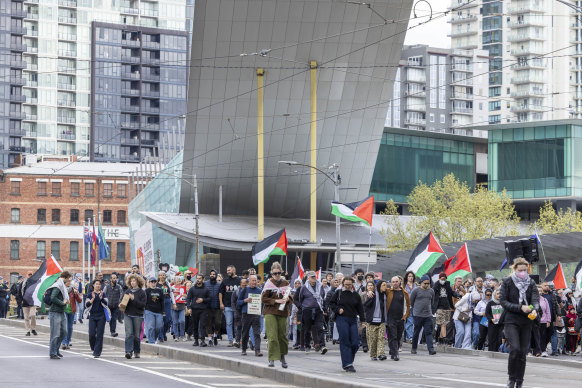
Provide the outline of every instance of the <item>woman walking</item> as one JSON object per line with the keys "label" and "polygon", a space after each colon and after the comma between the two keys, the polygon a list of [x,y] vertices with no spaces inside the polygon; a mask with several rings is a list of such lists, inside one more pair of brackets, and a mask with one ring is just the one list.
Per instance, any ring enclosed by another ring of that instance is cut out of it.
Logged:
{"label": "woman walking", "polygon": [[101,354],[103,346],[103,339],[106,321],[105,311],[108,301],[102,289],[102,284],[100,280],[96,279],[92,284],[93,291],[87,296],[85,308],[89,309],[89,342],[94,358],[99,358]]}
{"label": "woman walking", "polygon": [[526,358],[533,322],[537,314],[536,312],[539,308],[539,294],[535,282],[527,273],[529,264],[524,258],[516,258],[512,266],[513,274],[503,280],[500,289],[500,301],[504,311],[500,322],[504,324],[504,333],[510,348],[508,363],[508,372],[509,378],[507,388],[522,388],[526,365]]}
{"label": "woman walking", "polygon": [[144,311],[146,303],[146,294],[143,289],[144,285],[144,281],[142,277],[136,274],[130,274],[127,279],[127,283],[129,287],[125,294],[129,295],[129,301],[125,310],[125,317],[124,321],[125,333],[125,356],[128,360],[132,358],[132,353],[135,358],[140,358],[140,335],[143,321]]}
{"label": "woman walking", "polygon": [[77,308],[78,303],[82,303],[82,299],[77,290],[77,284],[72,282],[70,286],[67,289],[71,303],[65,306],[65,314],[67,318],[67,334],[62,343],[62,349],[65,350],[70,349],[71,345],[71,339],[73,330],[73,326],[75,319]]}
{"label": "woman walking", "polygon": [[[342,281],[342,288],[337,290],[333,295],[330,304],[330,308],[336,315],[336,324],[339,335],[341,360],[344,371],[351,373],[356,373],[353,363],[359,346],[358,321],[357,316],[365,317],[362,301],[357,291],[354,290],[352,277],[345,277]],[[367,326],[363,322],[362,327]]]}
{"label": "woman walking", "polygon": [[175,300],[175,304],[172,308],[172,320],[174,340],[177,342],[181,340],[186,342],[185,333],[185,319],[186,297],[187,293],[185,285],[183,285],[183,276],[174,276],[173,280],[174,284],[172,288],[174,294]]}
{"label": "woman walking", "polygon": [[369,281],[366,285],[366,292],[363,296],[363,303],[365,314],[366,330],[366,334],[369,350],[370,357],[372,361],[383,360],[387,359],[385,352],[387,314],[386,305],[386,295],[387,283],[381,279],[377,285]]}
{"label": "woman walking", "polygon": [[[413,290],[418,286],[414,272],[408,271],[405,276],[406,284],[404,288],[408,295],[411,295]],[[412,308],[410,313],[405,323],[405,338],[407,342],[411,342],[414,330],[414,326],[413,313]]]}
{"label": "woman walking", "polygon": [[145,289],[146,297],[146,303],[144,317],[145,321],[146,335],[149,344],[160,343],[159,335],[163,330],[164,300],[164,294],[162,289],[157,287],[157,281],[155,277],[150,277],[149,282],[149,287]]}
{"label": "woman walking", "polygon": [[268,341],[268,367],[274,367],[275,360],[280,360],[283,368],[288,368],[285,358],[288,352],[287,321],[293,301],[289,282],[281,277],[282,273],[282,267],[277,261],[271,265],[271,273],[272,277],[265,284],[261,298],[263,305],[263,312],[265,323],[266,334]]}

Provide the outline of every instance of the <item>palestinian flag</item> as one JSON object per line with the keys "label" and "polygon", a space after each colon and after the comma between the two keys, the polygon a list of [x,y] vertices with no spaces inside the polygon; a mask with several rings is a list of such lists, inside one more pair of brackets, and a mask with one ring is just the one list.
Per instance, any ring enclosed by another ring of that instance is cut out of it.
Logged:
{"label": "palestinian flag", "polygon": [[374,209],[374,196],[371,196],[359,202],[357,202],[344,204],[339,202],[332,201],[332,214],[350,221],[364,223],[370,226],[372,225],[372,217]]}
{"label": "palestinian flag", "polygon": [[263,263],[267,262],[272,255],[279,256],[287,256],[287,238],[286,233],[284,228],[282,230],[272,235],[267,237],[253,246],[252,251],[253,265],[258,265],[259,263]]}
{"label": "palestinian flag", "polygon": [[448,259],[445,263],[445,272],[447,276],[447,280],[453,282],[455,277],[459,276],[463,277],[472,272],[472,269],[466,242],[459,250],[455,255]]}
{"label": "palestinian flag", "polygon": [[581,291],[582,293],[582,261],[581,259],[579,263],[578,263],[576,268],[574,272],[574,276],[576,280],[576,290],[572,290],[575,291]]}
{"label": "palestinian flag", "polygon": [[444,252],[440,245],[431,231],[418,245],[413,252],[409,261],[406,271],[411,271],[415,273],[415,275],[420,277],[429,271]]}
{"label": "palestinian flag", "polygon": [[560,262],[559,262],[546,277],[544,280],[546,282],[553,282],[554,286],[555,286],[556,290],[568,288],[563,268]]}
{"label": "palestinian flag", "polygon": [[26,281],[25,289],[23,299],[31,306],[42,306],[42,299],[45,292],[49,287],[53,285],[60,275],[63,270],[55,258],[52,256],[47,260],[43,261],[39,269],[29,278]]}
{"label": "palestinian flag", "polygon": [[294,288],[294,284],[296,279],[298,279],[302,282],[303,281],[304,273],[304,269],[302,265],[301,260],[299,257],[297,257],[293,273],[292,274],[290,280],[290,284],[292,288]]}

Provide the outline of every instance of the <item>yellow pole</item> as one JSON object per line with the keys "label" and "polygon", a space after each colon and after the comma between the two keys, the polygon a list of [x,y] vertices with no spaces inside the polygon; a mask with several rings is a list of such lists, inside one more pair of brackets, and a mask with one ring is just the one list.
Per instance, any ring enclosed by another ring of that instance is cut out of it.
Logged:
{"label": "yellow pole", "polygon": [[[311,129],[310,133],[311,143],[311,166],[316,167],[317,163],[316,143],[317,127],[317,61],[310,61],[311,95]],[[317,177],[315,168],[311,168],[310,185],[311,194],[310,199],[310,241],[315,244],[317,240],[316,231],[316,195]],[[312,251],[311,256],[310,269],[317,272],[316,263],[316,252]]]}
{"label": "yellow pole", "polygon": [[[257,83],[258,105],[258,116],[257,120],[258,124],[258,141],[257,145],[258,147],[257,151],[258,171],[258,240],[260,241],[264,239],[264,164],[263,129],[263,80],[264,70],[261,68],[257,68]],[[258,274],[263,278],[264,268],[264,264],[260,263],[258,267]]]}

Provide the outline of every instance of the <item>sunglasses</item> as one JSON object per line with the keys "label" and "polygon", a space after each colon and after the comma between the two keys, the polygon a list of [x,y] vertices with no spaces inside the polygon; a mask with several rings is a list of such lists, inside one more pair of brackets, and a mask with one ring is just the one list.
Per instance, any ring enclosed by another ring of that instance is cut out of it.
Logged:
{"label": "sunglasses", "polygon": [[272,275],[281,275],[281,272],[272,272]]}
{"label": "sunglasses", "polygon": [[486,294],[486,296],[492,296],[492,294]]}

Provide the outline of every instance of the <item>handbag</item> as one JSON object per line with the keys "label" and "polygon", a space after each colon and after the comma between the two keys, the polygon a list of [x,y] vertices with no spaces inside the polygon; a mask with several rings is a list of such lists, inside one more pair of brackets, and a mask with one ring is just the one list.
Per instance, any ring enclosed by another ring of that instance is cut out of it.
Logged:
{"label": "handbag", "polygon": [[111,318],[111,312],[109,308],[110,307],[108,307],[102,303],[102,306],[104,310],[104,314],[105,316],[106,322],[110,322]]}
{"label": "handbag", "polygon": [[467,323],[472,318],[465,312],[459,312],[457,319],[463,323]]}
{"label": "handbag", "polygon": [[488,327],[489,323],[489,321],[486,316],[483,316],[480,322],[481,325],[485,327]]}

